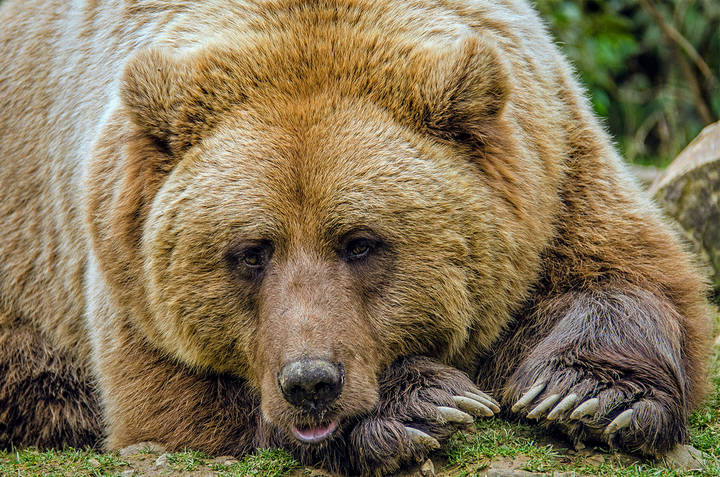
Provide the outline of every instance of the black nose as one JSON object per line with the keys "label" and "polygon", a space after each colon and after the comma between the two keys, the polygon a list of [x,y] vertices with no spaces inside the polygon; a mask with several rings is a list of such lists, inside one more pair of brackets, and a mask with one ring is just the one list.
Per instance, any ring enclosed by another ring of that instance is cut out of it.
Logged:
{"label": "black nose", "polygon": [[322,410],[334,402],[341,393],[343,385],[343,369],[341,364],[334,364],[324,359],[304,359],[287,363],[278,374],[278,384],[286,400],[293,405],[309,411]]}

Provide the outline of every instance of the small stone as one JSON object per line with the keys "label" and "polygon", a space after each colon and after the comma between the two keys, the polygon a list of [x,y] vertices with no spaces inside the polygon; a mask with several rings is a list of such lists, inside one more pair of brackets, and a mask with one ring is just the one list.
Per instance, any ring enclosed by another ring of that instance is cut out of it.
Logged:
{"label": "small stone", "polygon": [[308,469],[309,473],[309,477],[334,477],[333,475],[321,469],[316,469],[312,468],[314,469]]}
{"label": "small stone", "polygon": [[168,463],[168,454],[166,453],[161,454],[156,460],[154,464],[155,467],[162,467],[167,465]]}
{"label": "small stone", "polygon": [[120,473],[121,477],[133,477],[136,475],[135,470],[131,469],[127,470],[125,470]]}
{"label": "small stone", "polygon": [[664,457],[667,464],[674,469],[687,472],[692,471],[701,471],[705,468],[704,458],[702,452],[690,445],[678,445],[667,453]]}
{"label": "small stone", "polygon": [[720,335],[718,335],[715,339],[715,343],[714,341],[715,346],[719,346],[720,348]]}
{"label": "small stone", "polygon": [[102,465],[101,464],[96,458],[90,458],[89,460],[88,458],[88,463],[94,467],[98,467]]}
{"label": "small stone", "polygon": [[229,466],[233,465],[239,462],[234,456],[219,456],[214,459],[215,461],[216,462],[222,465]]}
{"label": "small stone", "polygon": [[509,469],[494,469],[490,468],[484,473],[485,477],[547,477],[547,474],[542,473],[538,473],[521,470]]}
{"label": "small stone", "polygon": [[594,455],[590,455],[584,460],[588,463],[595,465],[601,465],[605,463],[605,458],[603,455],[595,454]]}
{"label": "small stone", "polygon": [[119,455],[123,457],[136,454],[149,452],[156,453],[161,453],[166,450],[159,444],[154,442],[146,441],[147,442],[142,442],[131,445],[119,450]]}
{"label": "small stone", "polygon": [[427,459],[422,465],[419,470],[419,472],[420,476],[425,477],[435,477],[435,469],[434,464],[431,459]]}

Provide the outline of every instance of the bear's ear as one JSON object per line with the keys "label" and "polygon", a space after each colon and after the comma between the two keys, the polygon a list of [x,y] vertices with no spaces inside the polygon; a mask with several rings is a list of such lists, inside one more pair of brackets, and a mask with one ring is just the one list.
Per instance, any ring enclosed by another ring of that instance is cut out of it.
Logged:
{"label": "bear's ear", "polygon": [[133,123],[165,148],[168,153],[175,155],[181,153],[197,143],[215,127],[223,114],[245,100],[246,89],[238,66],[239,60],[231,52],[210,50],[188,54],[181,57],[173,56],[165,50],[154,48],[139,52],[127,63],[121,82],[121,99]]}
{"label": "bear's ear", "polygon": [[133,123],[169,152],[175,152],[175,133],[181,106],[184,100],[180,85],[189,80],[185,65],[158,49],[151,49],[140,52],[131,58],[125,68],[121,81],[121,99]]}
{"label": "bear's ear", "polygon": [[506,67],[495,50],[475,37],[469,37],[459,41],[458,45],[451,51],[440,55],[434,65],[428,65],[430,74],[425,84],[424,101],[427,105],[423,114],[425,125],[431,133],[442,138],[465,142],[486,143],[492,133],[494,123],[502,111],[510,92],[510,85]]}

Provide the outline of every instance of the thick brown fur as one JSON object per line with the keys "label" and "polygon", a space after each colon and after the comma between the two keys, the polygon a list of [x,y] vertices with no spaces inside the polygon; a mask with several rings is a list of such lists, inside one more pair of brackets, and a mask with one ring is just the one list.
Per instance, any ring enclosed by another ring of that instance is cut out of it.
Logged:
{"label": "thick brown fur", "polygon": [[[476,385],[500,397],[507,409],[538,380],[547,385],[533,403],[557,392],[599,398],[599,412],[591,419],[547,423],[576,439],[592,439],[646,454],[660,454],[685,438],[686,415],[703,395],[709,321],[701,276],[656,209],[633,183],[540,20],[524,1],[248,0],[225,2],[25,2],[7,0],[0,11],[0,199],[0,445],[84,445],[102,440],[112,449],[145,440],[238,456],[259,445],[283,445],[302,459],[342,472],[383,473],[423,457],[428,450],[407,439],[409,426],[442,440],[452,429],[437,410]],[[276,379],[284,364],[309,357],[342,364],[344,384],[338,400],[316,416],[285,401]],[[293,428],[332,420],[341,423],[332,437],[316,446],[293,439]],[[630,426],[608,436],[601,430],[628,407],[635,411]],[[349,244],[373,243],[363,260],[348,256]],[[259,251],[263,267],[247,266],[247,250]]]}

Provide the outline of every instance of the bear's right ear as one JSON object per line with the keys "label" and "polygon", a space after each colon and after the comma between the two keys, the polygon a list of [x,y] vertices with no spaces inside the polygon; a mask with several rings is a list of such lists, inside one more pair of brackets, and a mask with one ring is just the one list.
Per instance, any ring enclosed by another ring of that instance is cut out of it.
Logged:
{"label": "bear's right ear", "polygon": [[193,58],[178,59],[163,50],[155,48],[139,52],[128,61],[122,77],[120,93],[121,99],[133,123],[149,136],[165,151],[174,155],[180,153],[199,140],[205,127],[204,120],[207,112],[203,110],[204,103],[197,98],[205,92],[199,92],[193,87],[196,83],[192,67]]}
{"label": "bear's right ear", "polygon": [[126,66],[121,81],[121,98],[133,122],[147,134],[152,137],[167,150],[173,150],[170,146],[177,107],[182,100],[178,90],[178,85],[182,79],[182,66],[176,61],[160,50],[156,49],[151,49],[139,53],[132,57]]}

